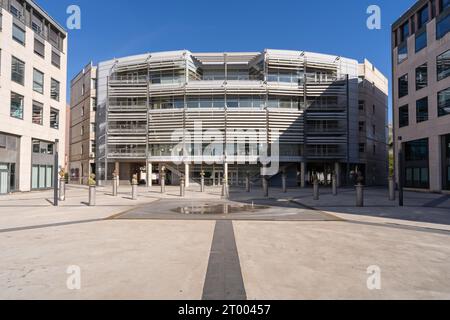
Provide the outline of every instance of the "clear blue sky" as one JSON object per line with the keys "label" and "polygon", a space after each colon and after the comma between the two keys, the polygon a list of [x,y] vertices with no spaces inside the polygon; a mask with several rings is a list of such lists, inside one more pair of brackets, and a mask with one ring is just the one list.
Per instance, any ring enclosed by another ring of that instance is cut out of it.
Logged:
{"label": "clear blue sky", "polygon": [[[173,0],[159,1],[137,0],[124,1],[120,0],[35,0],[52,16],[65,26],[67,18],[66,10],[69,5],[75,4],[81,7],[82,29],[69,31],[68,79],[72,79],[91,59],[95,63],[117,57],[154,51],[185,49],[195,52],[212,51],[259,51],[265,48],[303,50],[339,55],[360,60],[366,58],[372,62],[390,79],[391,74],[390,37],[390,25],[405,11],[414,4],[416,0],[278,0],[274,1],[230,0],[225,1],[211,0]],[[382,15],[382,30],[370,30],[366,27],[367,7],[373,4],[380,6]]]}

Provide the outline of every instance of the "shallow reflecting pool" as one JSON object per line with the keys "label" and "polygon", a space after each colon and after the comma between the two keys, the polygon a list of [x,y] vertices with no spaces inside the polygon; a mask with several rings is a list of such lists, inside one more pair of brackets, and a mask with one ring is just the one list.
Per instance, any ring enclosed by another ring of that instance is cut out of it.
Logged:
{"label": "shallow reflecting pool", "polygon": [[271,207],[267,206],[254,205],[250,204],[246,205],[222,204],[215,204],[213,205],[206,204],[202,205],[196,205],[180,207],[172,210],[172,211],[180,214],[193,215],[223,214],[248,213],[253,213],[264,209],[268,209]]}

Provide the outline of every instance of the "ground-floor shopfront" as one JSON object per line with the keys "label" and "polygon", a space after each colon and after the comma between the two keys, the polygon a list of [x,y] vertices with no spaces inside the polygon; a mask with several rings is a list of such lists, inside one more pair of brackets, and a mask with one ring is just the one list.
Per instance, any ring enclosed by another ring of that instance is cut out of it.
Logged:
{"label": "ground-floor shopfront", "polygon": [[54,143],[27,137],[21,137],[4,133],[0,133],[0,195],[3,195],[19,191],[27,192],[25,191],[43,190],[52,188],[54,184],[54,172],[55,150]]}
{"label": "ground-floor shopfront", "polygon": [[[229,186],[244,186],[246,182],[246,177],[249,176],[251,181],[257,184],[261,183],[261,166],[256,164],[204,164],[175,164],[171,162],[158,161],[152,162],[124,160],[121,161],[108,162],[108,167],[107,181],[100,181],[101,184],[106,184],[112,179],[114,171],[118,175],[121,183],[130,183],[134,174],[136,175],[140,184],[156,185],[161,183],[163,168],[164,168],[165,185],[179,185],[181,176],[188,177],[187,184],[200,184],[203,172],[206,186],[219,186],[223,184],[226,175],[228,178]],[[288,187],[298,187],[312,185],[316,176],[321,185],[329,186],[332,182],[332,176],[336,173],[339,185],[354,185],[359,173],[364,177],[368,166],[364,164],[346,163],[334,160],[313,160],[306,162],[283,162],[279,164],[278,173],[270,177],[270,185],[279,188],[282,184],[282,172],[286,173]],[[382,177],[387,181],[387,165],[385,172],[377,172]],[[369,186],[373,184],[368,181]]]}
{"label": "ground-floor shopfront", "polygon": [[410,189],[429,190],[434,192],[438,192],[443,190],[450,191],[450,134],[437,137],[432,137],[409,141],[403,143],[403,167],[404,186]]}
{"label": "ground-floor shopfront", "polygon": [[20,157],[20,138],[16,136],[2,133],[0,133],[0,195],[8,194],[17,190],[18,186],[18,172]]}

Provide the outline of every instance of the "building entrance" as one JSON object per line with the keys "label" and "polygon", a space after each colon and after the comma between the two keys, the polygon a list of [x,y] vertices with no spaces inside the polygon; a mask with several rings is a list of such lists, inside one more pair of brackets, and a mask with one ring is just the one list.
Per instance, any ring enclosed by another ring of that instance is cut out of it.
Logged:
{"label": "building entrance", "polygon": [[0,164],[0,195],[3,195],[9,193],[9,174],[8,165],[4,164]]}

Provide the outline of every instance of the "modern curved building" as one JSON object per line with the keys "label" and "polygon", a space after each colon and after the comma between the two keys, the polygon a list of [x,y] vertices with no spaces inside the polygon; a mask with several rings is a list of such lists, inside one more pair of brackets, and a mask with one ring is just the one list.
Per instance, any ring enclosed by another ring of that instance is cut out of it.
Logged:
{"label": "modern curved building", "polygon": [[[96,171],[99,181],[110,181],[114,170],[120,173],[120,179],[126,181],[135,173],[149,184],[158,182],[160,169],[164,166],[167,170],[167,182],[177,184],[181,175],[187,175],[186,184],[199,182],[201,171],[205,172],[207,183],[220,184],[225,174],[230,185],[242,185],[248,173],[256,181],[260,177],[262,162],[265,153],[278,156],[266,165],[277,170],[270,174],[272,185],[280,184],[280,171],[287,172],[289,185],[306,185],[311,179],[312,173],[316,172],[324,183],[330,182],[331,173],[336,172],[341,183],[350,182],[350,172],[362,171],[368,184],[385,184],[388,171],[387,146],[387,79],[367,61],[361,64],[354,60],[336,56],[297,51],[266,50],[262,52],[224,53],[193,53],[185,50],[144,54],[99,63],[97,71],[96,156]],[[214,142],[224,148],[210,148]]]}

